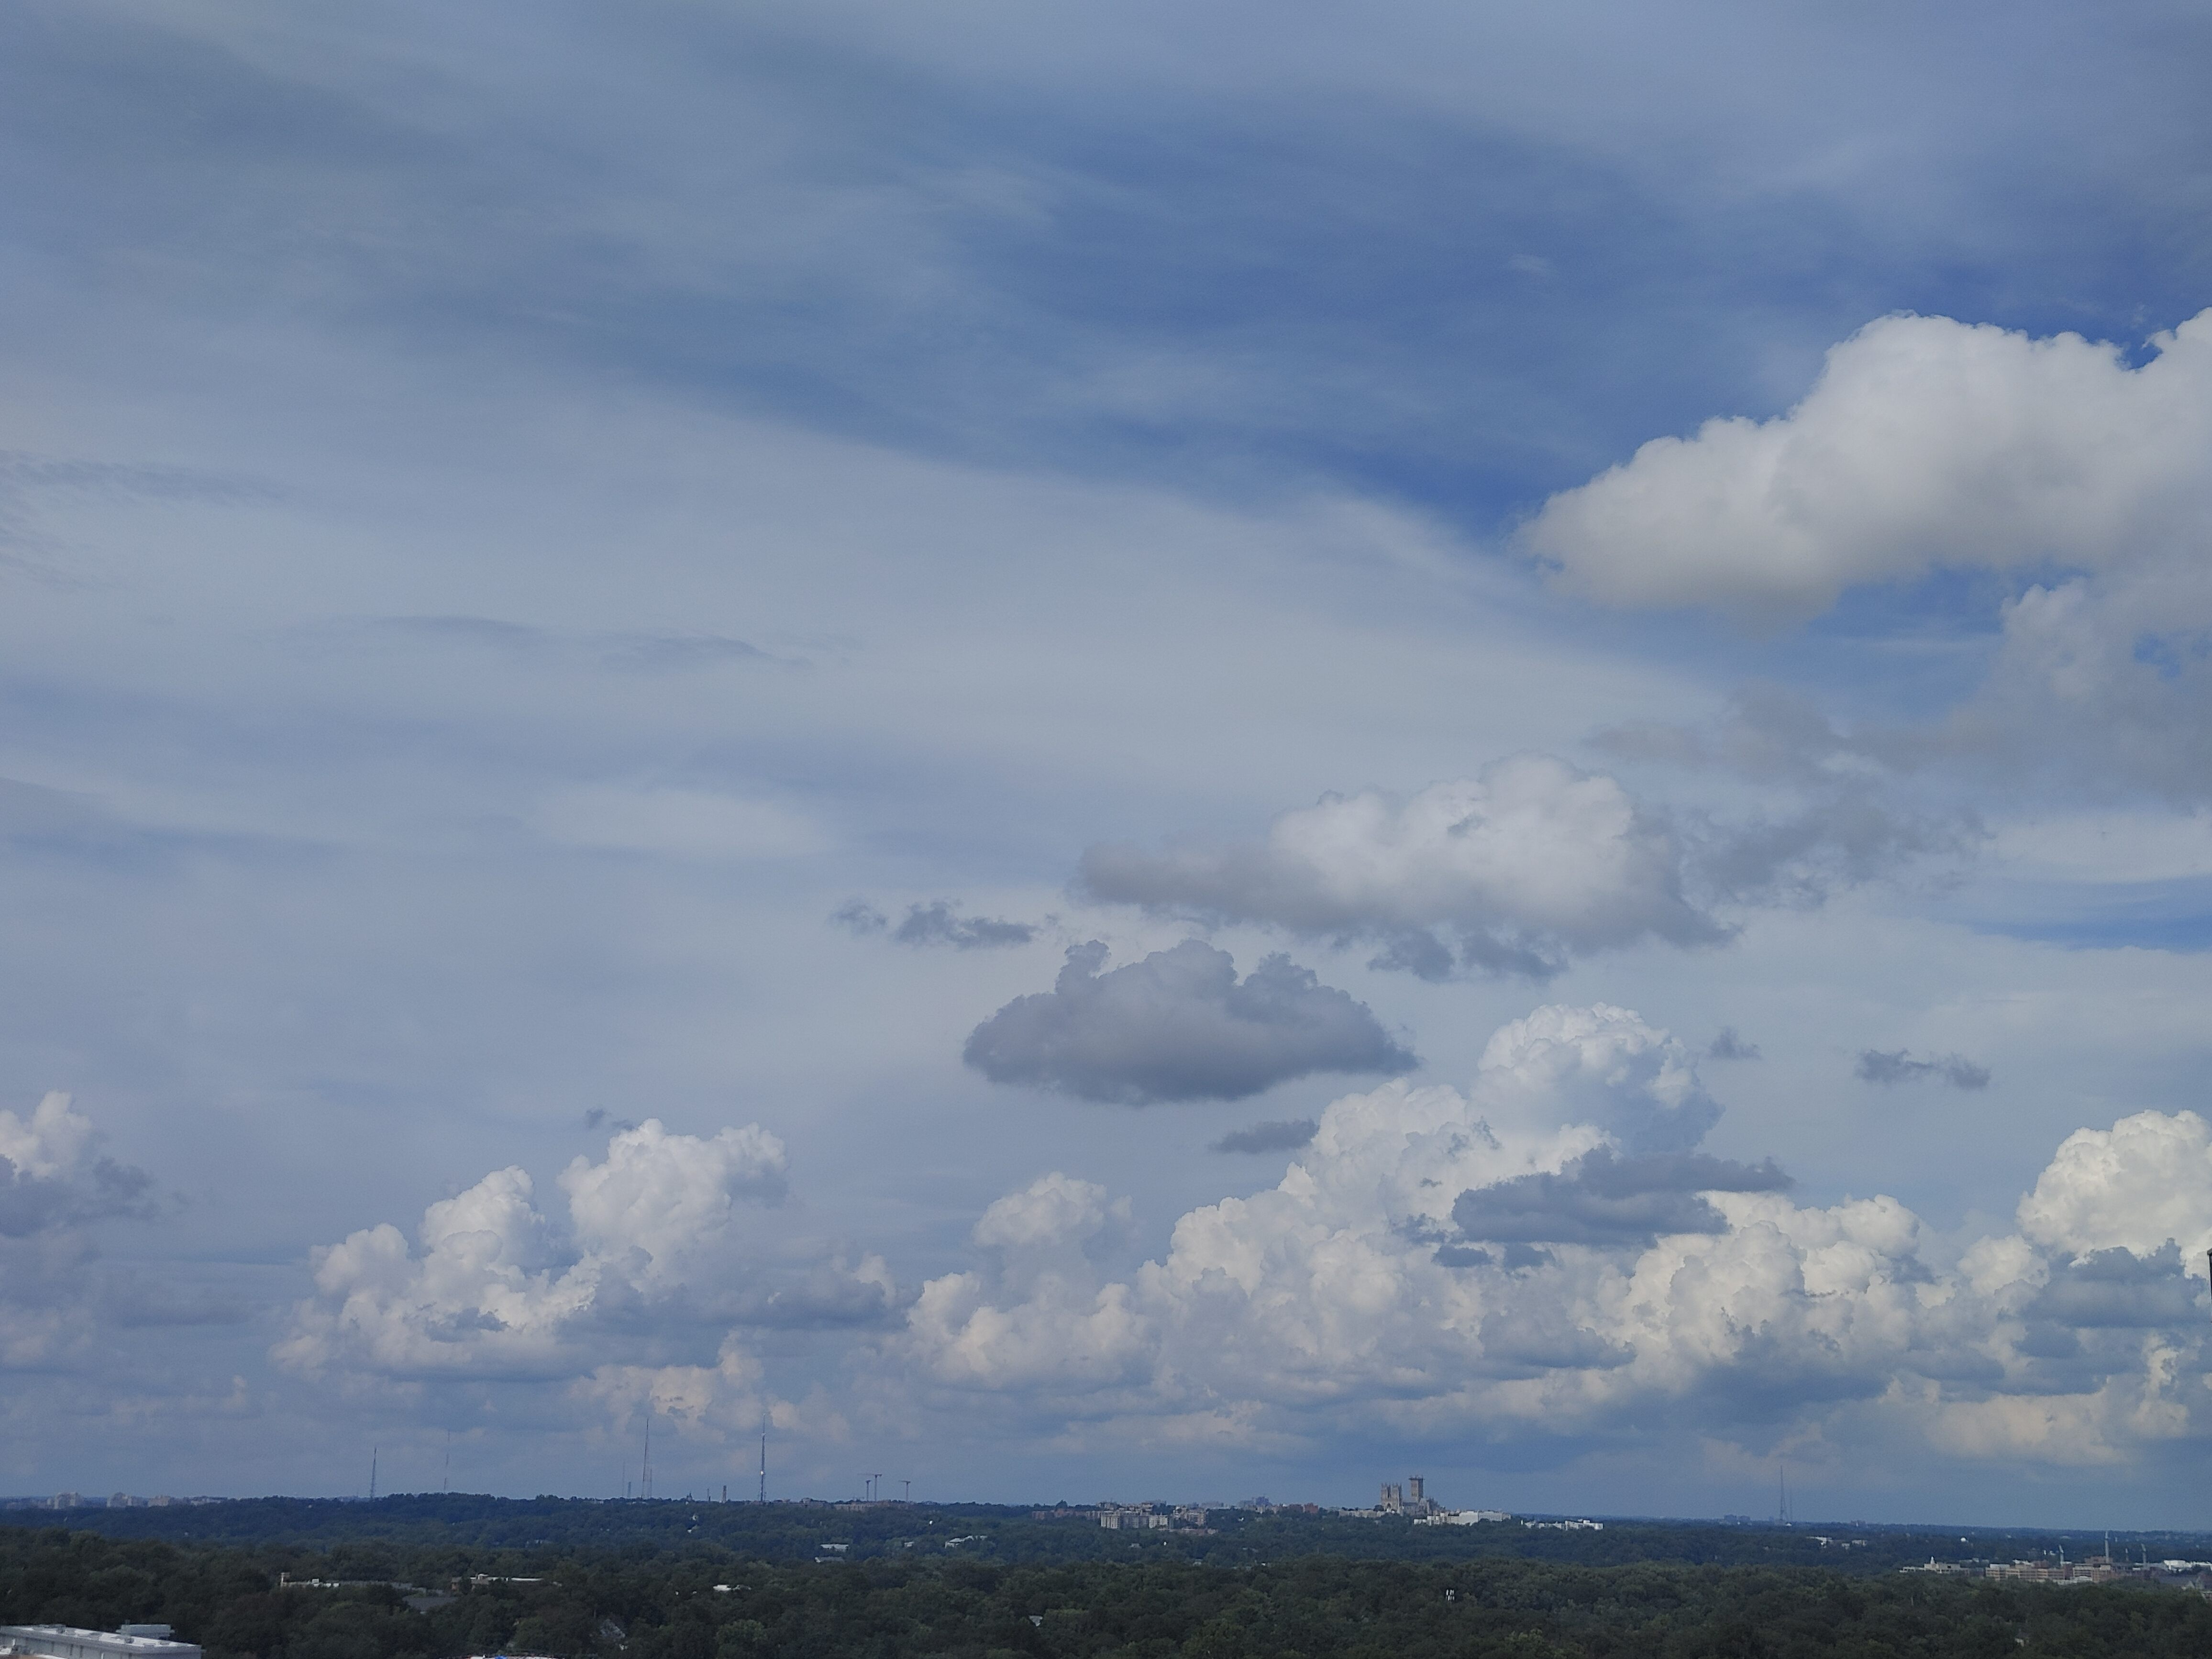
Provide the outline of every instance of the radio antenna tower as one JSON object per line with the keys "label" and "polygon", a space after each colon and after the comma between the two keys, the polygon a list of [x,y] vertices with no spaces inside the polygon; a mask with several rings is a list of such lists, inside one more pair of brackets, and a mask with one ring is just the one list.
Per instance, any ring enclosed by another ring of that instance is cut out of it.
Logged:
{"label": "radio antenna tower", "polygon": [[652,1401],[648,1397],[646,1417],[643,1455],[641,1468],[641,1498],[649,1501],[652,1497],[652,1468],[650,1462],[650,1446],[653,1411]]}
{"label": "radio antenna tower", "polygon": [[769,1419],[764,1415],[763,1430],[760,1439],[758,1501],[764,1504],[766,1501],[767,1450]]}
{"label": "radio antenna tower", "polygon": [[372,1475],[368,1492],[369,1501],[374,1502],[377,1496],[378,1472],[378,1461],[380,1447],[373,1445],[372,1458]]}

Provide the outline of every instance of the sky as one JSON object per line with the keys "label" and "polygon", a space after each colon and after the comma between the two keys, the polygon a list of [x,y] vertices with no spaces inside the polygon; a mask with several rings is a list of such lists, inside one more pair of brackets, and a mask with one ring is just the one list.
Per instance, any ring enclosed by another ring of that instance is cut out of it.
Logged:
{"label": "sky", "polygon": [[2212,1525],[2212,1128],[2202,1089],[2212,1036],[2212,16],[2185,4],[1487,6],[798,4],[22,0],[0,28],[0,1491],[236,1494],[368,1490],[635,1492],[649,1422],[656,1492],[750,1495],[766,1431],[771,1496],[857,1496],[866,1472],[933,1499],[1363,1502],[1411,1473],[1450,1505],[1617,1515],[1771,1514],[1784,1468],[1799,1516],[2129,1527]]}

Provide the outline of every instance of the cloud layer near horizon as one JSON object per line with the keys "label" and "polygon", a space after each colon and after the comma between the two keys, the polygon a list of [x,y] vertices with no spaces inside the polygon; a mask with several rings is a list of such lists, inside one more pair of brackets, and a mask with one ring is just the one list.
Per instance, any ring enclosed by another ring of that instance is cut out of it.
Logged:
{"label": "cloud layer near horizon", "polygon": [[1504,1027],[1468,1091],[1398,1083],[1336,1101],[1276,1188],[1193,1209],[1176,1224],[1170,1250],[1127,1278],[1101,1276],[1078,1247],[1103,1223],[1106,1194],[1057,1172],[1005,1201],[1041,1212],[1046,1194],[1079,1194],[1024,1236],[1018,1257],[978,1229],[989,1265],[926,1283],[892,1352],[952,1395],[996,1396],[1032,1416],[1133,1437],[1182,1437],[1261,1449],[1352,1431],[1502,1440],[1531,1433],[1625,1443],[1665,1430],[1707,1436],[1754,1456],[1786,1440],[1813,1463],[1880,1444],[1952,1457],[2066,1464],[2130,1462],[2207,1427],[2203,1296],[2180,1272],[2180,1255],[2212,1244],[2212,1135],[2194,1113],[2144,1113],[2069,1138],[2020,1206],[2018,1231],[1984,1237],[1947,1261],[1917,1216],[1889,1197],[1800,1206],[1776,1168],[1730,1163],[1692,1150],[1716,1114],[1680,1047],[1623,1010],[1553,1008]]}
{"label": "cloud layer near horizon", "polygon": [[[2185,1266],[2212,1245],[2212,1129],[2194,1112],[2141,1112],[2067,1137],[2018,1205],[2015,1227],[1948,1250],[1893,1197],[1800,1205],[1784,1171],[1699,1149],[1721,1113],[1682,1045],[1625,1009],[1547,1006],[1497,1031],[1467,1088],[1395,1082],[1336,1099],[1313,1124],[1260,1124],[1239,1149],[1295,1152],[1279,1183],[1182,1214],[1162,1256],[1124,1271],[1133,1210],[1097,1183],[1055,1170],[991,1203],[970,1234],[982,1264],[901,1289],[884,1256],[799,1261],[734,1227],[741,1210],[786,1201],[788,1160],[778,1139],[757,1125],[689,1137],[648,1120],[561,1172],[565,1219],[539,1210],[527,1172],[505,1168],[427,1210],[415,1241],[382,1224],[317,1251],[315,1295],[296,1305],[274,1358],[313,1389],[535,1390],[537,1418],[574,1432],[632,1434],[647,1410],[695,1448],[738,1445],[766,1420],[798,1448],[835,1446],[891,1405],[911,1426],[1009,1412],[1017,1433],[1288,1456],[1346,1433],[1502,1446],[1528,1434],[1581,1449],[1699,1437],[1754,1460],[1788,1443],[1795,1466],[1904,1449],[1955,1461],[2125,1468],[2206,1426],[2204,1297]],[[91,1124],[52,1097],[27,1123],[0,1114],[0,1139],[21,1181],[69,1181],[97,1166]],[[769,1332],[848,1329],[857,1389],[775,1393],[758,1357]],[[52,1362],[93,1328],[13,1281],[3,1364]]]}
{"label": "cloud layer near horizon", "polygon": [[[705,1138],[672,1133],[651,1118],[611,1137],[603,1162],[576,1158],[557,1179],[568,1211],[565,1226],[537,1208],[532,1178],[519,1166],[492,1171],[463,1193],[427,1208],[413,1246],[397,1226],[384,1223],[315,1251],[315,1297],[299,1304],[275,1358],[291,1370],[407,1381],[449,1376],[544,1382],[594,1377],[641,1352],[671,1364],[703,1345],[726,1369],[735,1349],[715,1343],[728,1325],[866,1322],[890,1308],[891,1281],[878,1257],[798,1282],[732,1234],[739,1206],[779,1203],[787,1192],[785,1146],[756,1123]],[[757,1373],[742,1366],[732,1375],[749,1382]]]}

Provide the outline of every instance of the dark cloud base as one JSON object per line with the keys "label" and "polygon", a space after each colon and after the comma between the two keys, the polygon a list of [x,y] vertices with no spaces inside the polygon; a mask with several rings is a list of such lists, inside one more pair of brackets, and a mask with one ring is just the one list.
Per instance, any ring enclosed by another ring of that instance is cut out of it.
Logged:
{"label": "dark cloud base", "polygon": [[1319,1126],[1313,1118],[1258,1122],[1225,1134],[1208,1146],[1212,1152],[1231,1153],[1261,1153],[1299,1149],[1312,1142]]}
{"label": "dark cloud base", "polygon": [[1560,1172],[1532,1174],[1463,1193],[1454,1205],[1453,1219],[1468,1240],[1509,1244],[1560,1243],[1647,1247],[1664,1234],[1717,1234],[1725,1231],[1725,1219],[1703,1195],[1711,1192],[1775,1192],[1789,1188],[1792,1181],[1770,1160],[1755,1167],[1692,1152],[1620,1158],[1607,1147],[1591,1152]]}
{"label": "dark cloud base", "polygon": [[1398,1073],[1416,1066],[1418,1057],[1389,1037],[1369,1008],[1280,954],[1267,957],[1240,982],[1230,954],[1194,940],[1102,974],[1108,947],[1097,941],[1072,948],[1054,989],[1012,1001],[975,1030],[964,1048],[964,1060],[994,1082],[1036,1087],[1089,1100],[1128,1104],[1185,1100],[1244,1098],[1287,1080],[1316,1073]]}
{"label": "dark cloud base", "polygon": [[1954,1088],[1974,1092],[1989,1087],[1992,1075],[1989,1069],[1955,1054],[1915,1059],[1907,1050],[1883,1051],[1869,1048],[1858,1054],[1853,1073],[1859,1080],[1883,1086],[1893,1086],[1933,1079]]}

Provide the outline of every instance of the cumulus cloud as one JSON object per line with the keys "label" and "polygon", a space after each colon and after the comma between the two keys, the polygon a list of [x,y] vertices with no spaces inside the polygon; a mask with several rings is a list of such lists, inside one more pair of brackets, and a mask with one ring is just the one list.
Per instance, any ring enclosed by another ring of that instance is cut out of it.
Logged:
{"label": "cumulus cloud", "polygon": [[1170,1444],[1192,1437],[1274,1449],[1356,1429],[1468,1440],[1523,1435],[1633,1436],[1665,1423],[1759,1454],[1785,1438],[1841,1456],[1870,1438],[1953,1455],[2063,1462],[2124,1459],[2211,1425],[2201,1291],[2181,1273],[2179,1250],[2203,1234],[2212,1170],[2203,1121],[2150,1113],[2069,1139],[2021,1210],[2021,1231],[1982,1239],[1953,1266],[1909,1209],[1885,1196],[1801,1206],[1776,1166],[1727,1161],[1695,1149],[1715,1115],[1681,1047],[1626,1010],[1547,1007],[1499,1030],[1466,1090],[1395,1083],[1334,1102],[1278,1186],[1185,1213],[1161,1256],[1116,1275],[1084,1243],[1107,1224],[1104,1191],[1062,1173],[1015,1195],[1011,1221],[978,1228],[979,1266],[926,1284],[884,1357],[943,1401],[982,1397],[1067,1433],[1079,1425]]}
{"label": "cumulus cloud", "polygon": [[1052,992],[1018,997],[978,1026],[967,1041],[964,1060],[996,1083],[1027,1085],[1090,1100],[1129,1104],[1206,1098],[1238,1099],[1314,1072],[1396,1073],[1416,1066],[1418,1058],[1389,1036],[1369,1008],[1280,954],[1267,957],[1240,982],[1231,955],[1194,939],[1103,972],[1108,948],[1098,941],[1071,948]]}
{"label": "cumulus cloud", "polygon": [[1881,776],[2134,790],[2189,805],[2212,797],[2212,311],[2152,340],[2150,360],[2132,368],[2116,348],[2064,334],[2047,340],[1939,318],[1886,318],[1832,349],[1824,374],[1801,404],[1774,421],[1714,420],[1691,439],[1656,439],[1626,464],[1552,500],[1523,533],[1565,586],[1609,603],[1706,605],[1774,622],[1814,614],[1851,584],[1911,580],[1937,569],[1990,569],[2023,584],[1994,602],[1999,637],[1983,683],[1942,719],[1844,735],[1801,712],[1778,720],[1776,693],[1715,744],[1648,726],[1612,734],[1620,752],[1727,762],[1750,776],[1778,761],[1826,781],[1813,805],[1741,841],[1745,891],[1808,861],[1790,842],[1811,836],[1815,867],[1972,842],[1976,827],[1961,814],[1903,812],[1873,784]]}
{"label": "cumulus cloud", "polygon": [[1884,1051],[1869,1048],[1857,1054],[1853,1074],[1860,1080],[1883,1086],[1892,1086],[1933,1079],[1958,1090],[1973,1091],[1987,1088],[1991,1081],[1990,1070],[1954,1053],[1921,1059],[1913,1057],[1908,1050]]}
{"label": "cumulus cloud", "polygon": [[[332,1369],[398,1377],[449,1376],[550,1378],[578,1376],[619,1332],[628,1341],[687,1334],[763,1313],[782,1294],[781,1316],[757,1322],[797,1322],[803,1295],[742,1249],[732,1231],[740,1206],[776,1204],[786,1195],[787,1159],[781,1142],[756,1124],[703,1137],[672,1133],[653,1119],[611,1137],[603,1162],[578,1157],[557,1179],[568,1208],[565,1224],[538,1208],[533,1178],[519,1166],[494,1171],[459,1194],[428,1206],[413,1244],[390,1223],[363,1230],[314,1253],[315,1295],[294,1309],[291,1329],[274,1351],[281,1364],[310,1374]],[[859,1303],[880,1317],[896,1291],[880,1260],[830,1272],[830,1321],[849,1318]]]}
{"label": "cumulus cloud", "polygon": [[2065,333],[2049,339],[1936,317],[1886,317],[1833,348],[1813,390],[1787,414],[1763,422],[1738,417],[1708,421],[1692,438],[1656,438],[1594,481],[1553,497],[1522,532],[1526,544],[1571,589],[1611,604],[1711,606],[1765,620],[1807,617],[1826,608],[1850,584],[1906,579],[1944,567],[2096,568],[2195,532],[2208,493],[2204,461],[2212,447],[2212,311],[2154,340],[2152,360],[2131,369],[2117,347]]}
{"label": "cumulus cloud", "polygon": [[1229,1133],[1211,1144],[1209,1149],[1218,1152],[1255,1154],[1294,1150],[1310,1144],[1318,1129],[1317,1121],[1310,1119],[1261,1121]]}
{"label": "cumulus cloud", "polygon": [[27,1119],[0,1109],[0,1237],[22,1237],[78,1223],[125,1214],[149,1215],[150,1176],[98,1153],[98,1135],[91,1121],[74,1108],[70,1094],[51,1091]]}
{"label": "cumulus cloud", "polygon": [[173,1307],[177,1322],[202,1322],[208,1311],[162,1289],[137,1284],[99,1265],[95,1224],[124,1218],[150,1218],[155,1213],[150,1176],[103,1154],[98,1129],[64,1092],[52,1091],[27,1116],[0,1109],[0,1367],[52,1366],[90,1352],[104,1318],[120,1322],[147,1322],[146,1311]]}
{"label": "cumulus cloud", "polygon": [[1380,947],[1378,963],[1439,979],[1463,969],[1549,976],[1576,955],[1653,937],[1684,945],[1717,943],[1726,932],[1685,896],[1685,847],[1664,822],[1643,811],[1614,779],[1585,774],[1549,756],[1525,755],[1493,763],[1474,778],[1436,784],[1403,799],[1374,791],[1324,797],[1316,805],[1282,814],[1260,843],[1149,852],[1124,844],[1094,847],[1083,855],[1079,882],[1091,897],[1213,921],[1267,923],[1307,938],[1370,940]]}
{"label": "cumulus cloud", "polygon": [[1030,943],[1038,933],[1035,925],[976,915],[961,915],[950,900],[910,904],[903,919],[893,928],[887,915],[858,898],[840,908],[831,918],[861,937],[887,932],[895,942],[913,945],[947,945],[962,950],[1015,946]]}
{"label": "cumulus cloud", "polygon": [[2185,1111],[2172,1115],[2147,1111],[2122,1119],[2108,1129],[2082,1128],[2067,1138],[2016,1214],[2023,1235],[2048,1249],[2084,1254],[2121,1248],[2138,1255],[2152,1255],[2170,1241],[2178,1243],[2193,1261],[2212,1248],[2212,1131],[2198,1113]]}

